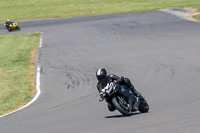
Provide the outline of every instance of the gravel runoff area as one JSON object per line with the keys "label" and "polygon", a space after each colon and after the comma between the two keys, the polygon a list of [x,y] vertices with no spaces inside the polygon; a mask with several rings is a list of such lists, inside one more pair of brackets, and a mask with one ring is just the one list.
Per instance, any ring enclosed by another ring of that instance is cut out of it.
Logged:
{"label": "gravel runoff area", "polygon": [[181,17],[185,19],[195,21],[199,21],[195,19],[194,20],[193,16],[200,14],[198,11],[197,13],[197,9],[189,7],[187,8],[183,8],[185,9],[179,8],[169,8],[161,9],[160,11],[166,12],[172,14],[176,15],[177,16]]}

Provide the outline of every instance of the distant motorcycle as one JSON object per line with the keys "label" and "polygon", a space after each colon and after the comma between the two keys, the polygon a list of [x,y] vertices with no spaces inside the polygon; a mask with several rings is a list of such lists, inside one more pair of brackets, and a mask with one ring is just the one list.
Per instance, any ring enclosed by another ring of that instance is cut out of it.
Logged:
{"label": "distant motorcycle", "polygon": [[122,114],[126,116],[128,116],[132,115],[133,112],[140,111],[142,113],[148,112],[149,108],[149,106],[147,102],[143,96],[140,96],[139,98],[133,95],[132,95],[135,100],[134,100],[135,102],[133,104],[133,108],[130,113],[129,108],[129,106],[128,99],[127,99],[123,96],[118,93],[120,89],[122,89],[123,86],[115,83],[113,82],[110,83],[107,83],[107,87],[106,85],[101,91],[100,94],[101,98],[100,101],[103,101],[105,98],[105,101],[114,107],[112,110],[114,111],[116,109]]}
{"label": "distant motorcycle", "polygon": [[17,22],[13,22],[9,24],[10,25],[4,24],[4,25],[9,32],[11,32],[15,30],[20,31],[21,29],[18,25],[18,23]]}

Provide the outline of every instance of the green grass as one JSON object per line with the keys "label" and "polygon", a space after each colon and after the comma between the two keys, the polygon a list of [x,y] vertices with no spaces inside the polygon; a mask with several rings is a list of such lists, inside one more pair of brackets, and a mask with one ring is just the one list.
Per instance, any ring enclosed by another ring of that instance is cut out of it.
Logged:
{"label": "green grass", "polygon": [[64,17],[69,16],[95,15],[96,14],[105,14],[131,12],[136,12],[154,10],[165,8],[174,7],[180,8],[187,7],[192,7],[196,8],[200,10],[200,0],[0,0],[0,21],[4,21],[9,18],[11,20],[37,19],[44,18]]}
{"label": "green grass", "polygon": [[200,15],[197,15],[193,17],[196,18],[194,19],[200,20]]}
{"label": "green grass", "polygon": [[25,104],[31,100],[35,92],[35,89],[33,81],[34,65],[33,61],[34,62],[31,58],[35,59],[34,55],[36,54],[34,53],[30,54],[33,49],[36,49],[39,43],[39,39],[40,33],[19,33],[17,34],[6,34],[0,35],[0,115],[1,115],[9,111],[17,108]]}

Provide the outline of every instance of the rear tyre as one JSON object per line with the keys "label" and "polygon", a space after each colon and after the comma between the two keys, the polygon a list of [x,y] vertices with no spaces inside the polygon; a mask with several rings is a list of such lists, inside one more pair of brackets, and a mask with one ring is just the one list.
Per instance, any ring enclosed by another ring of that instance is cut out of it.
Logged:
{"label": "rear tyre", "polygon": [[18,32],[19,30],[20,32],[21,28],[17,26],[16,28]]}
{"label": "rear tyre", "polygon": [[145,113],[148,112],[149,108],[149,106],[146,100],[144,100],[146,99],[142,100],[139,106],[139,109],[138,109],[141,113]]}
{"label": "rear tyre", "polygon": [[128,106],[126,110],[123,105],[120,104],[119,99],[118,97],[113,97],[112,100],[112,102],[115,107],[119,112],[125,116],[130,116],[133,114],[129,112],[128,108]]}

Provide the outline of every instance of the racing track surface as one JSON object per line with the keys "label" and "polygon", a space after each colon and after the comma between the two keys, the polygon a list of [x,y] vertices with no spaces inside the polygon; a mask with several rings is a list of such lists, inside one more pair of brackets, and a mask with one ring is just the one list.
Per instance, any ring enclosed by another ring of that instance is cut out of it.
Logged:
{"label": "racing track surface", "polygon": [[[19,22],[23,32],[41,31],[43,39],[42,53],[40,59],[42,69],[41,76],[41,94],[38,100],[25,109],[0,119],[0,132],[3,133],[123,133],[198,133],[200,129],[200,53],[200,23],[186,20],[169,14],[157,11],[150,12],[104,15],[52,19],[28,21],[23,21]],[[113,113],[108,111],[105,102],[98,103],[99,96],[96,87],[97,80],[95,76],[96,70],[101,67],[105,67],[110,74],[122,75],[131,79],[136,87],[146,98],[150,105],[150,112],[143,114],[137,113],[130,117],[123,117],[117,110]],[[7,33],[1,25],[0,34]]]}

